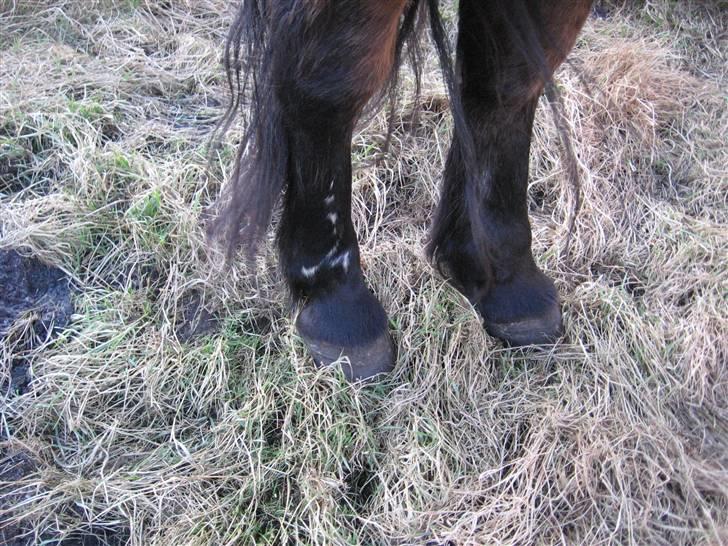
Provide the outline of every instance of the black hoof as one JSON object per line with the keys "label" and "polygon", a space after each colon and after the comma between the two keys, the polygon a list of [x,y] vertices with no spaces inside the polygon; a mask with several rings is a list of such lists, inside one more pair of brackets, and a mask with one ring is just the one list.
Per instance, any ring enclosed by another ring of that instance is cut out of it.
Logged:
{"label": "black hoof", "polygon": [[349,381],[365,380],[391,371],[394,367],[396,356],[393,344],[387,328],[387,316],[382,306],[366,287],[360,277],[339,285],[330,292],[309,300],[301,310],[296,321],[296,326],[298,331],[318,366],[328,366],[337,363]]}
{"label": "black hoof", "polygon": [[553,281],[535,267],[518,272],[507,281],[496,284],[488,293],[475,304],[477,309],[483,318],[486,331],[491,335],[500,339],[509,346],[520,346],[554,344],[563,334],[563,327],[560,302]]}

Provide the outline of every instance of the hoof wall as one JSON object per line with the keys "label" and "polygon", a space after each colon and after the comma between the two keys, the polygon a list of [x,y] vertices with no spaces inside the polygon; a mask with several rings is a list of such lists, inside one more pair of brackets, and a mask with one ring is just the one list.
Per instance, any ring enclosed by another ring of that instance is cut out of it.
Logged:
{"label": "hoof wall", "polygon": [[522,271],[506,282],[494,286],[488,295],[477,303],[476,307],[483,318],[486,331],[491,335],[503,341],[506,345],[515,347],[531,345],[541,345],[554,344],[564,333],[559,297],[553,282],[534,266]]}
{"label": "hoof wall", "polygon": [[379,375],[391,372],[394,368],[396,355],[392,341],[388,333],[385,333],[376,339],[360,345],[347,346],[313,338],[303,334],[299,327],[299,332],[316,364],[321,367],[330,366],[336,363],[340,366],[346,378],[350,381],[360,381],[369,379]]}
{"label": "hoof wall", "polygon": [[502,340],[507,346],[518,347],[533,345],[542,345],[553,344],[563,335],[564,331],[560,309],[556,306],[547,311],[544,315],[526,318],[511,322],[491,322],[485,321],[485,329],[492,336]]}
{"label": "hoof wall", "polygon": [[362,381],[393,370],[396,358],[395,349],[389,332],[386,313],[379,302],[358,277],[349,282],[338,286],[326,295],[322,295],[306,303],[296,319],[296,326],[299,334],[304,341],[318,366],[329,366],[335,363],[340,366],[349,381]]}

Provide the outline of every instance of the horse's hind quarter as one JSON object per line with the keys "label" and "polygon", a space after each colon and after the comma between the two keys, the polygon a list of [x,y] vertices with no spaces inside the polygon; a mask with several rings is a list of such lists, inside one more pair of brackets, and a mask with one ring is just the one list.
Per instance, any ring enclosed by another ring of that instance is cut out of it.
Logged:
{"label": "horse's hind quarter", "polygon": [[330,36],[330,42],[345,45],[352,58],[358,59],[349,76],[364,102],[378,91],[390,75],[394,61],[400,18],[409,0],[308,0],[305,7],[308,26]]}
{"label": "horse's hind quarter", "polygon": [[393,66],[396,45],[399,20],[408,0],[380,0],[376,1],[365,2],[366,17],[363,22],[363,33],[374,47],[370,47],[368,52],[363,58],[360,64],[362,77],[367,81],[367,86],[371,94],[375,93],[389,76]]}

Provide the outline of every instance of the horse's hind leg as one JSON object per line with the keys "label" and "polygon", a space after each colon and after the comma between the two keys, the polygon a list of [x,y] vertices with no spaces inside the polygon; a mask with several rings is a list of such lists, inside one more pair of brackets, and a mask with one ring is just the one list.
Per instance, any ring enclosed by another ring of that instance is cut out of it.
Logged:
{"label": "horse's hind leg", "polygon": [[288,149],[288,180],[282,219],[278,235],[281,264],[294,296],[300,304],[296,327],[318,365],[327,365],[346,355],[342,370],[349,379],[367,378],[393,369],[395,354],[388,331],[385,311],[365,285],[360,266],[358,245],[351,217],[351,169],[350,152],[353,127],[365,103],[380,87],[392,69],[399,21],[406,0],[323,0],[316,2],[277,2],[290,5],[277,23],[285,26],[273,55],[276,98],[280,106]]}
{"label": "horse's hind leg", "polygon": [[[557,68],[571,48],[591,6],[591,0],[532,0],[488,3],[477,0],[461,0],[458,45],[459,92],[474,142],[474,169],[466,169],[466,150],[456,130],[447,163],[442,197],[432,234],[429,250],[458,287],[473,303],[484,319],[486,330],[513,346],[553,342],[562,332],[560,305],[554,283],[535,266],[531,251],[531,232],[527,209],[528,160],[533,120],[538,98],[544,87],[543,69],[548,72]],[[534,45],[542,54],[540,67],[538,56],[529,60],[524,56]],[[488,244],[477,244],[478,236]]]}

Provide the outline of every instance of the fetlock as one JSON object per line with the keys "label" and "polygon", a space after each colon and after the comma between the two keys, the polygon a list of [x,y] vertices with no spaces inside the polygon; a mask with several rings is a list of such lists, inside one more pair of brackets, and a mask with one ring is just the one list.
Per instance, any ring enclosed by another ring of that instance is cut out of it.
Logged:
{"label": "fetlock", "polygon": [[472,236],[454,237],[438,249],[436,257],[441,270],[468,299],[482,317],[486,331],[511,346],[553,343],[563,332],[559,299],[554,283],[535,264],[530,249],[530,230],[527,223],[518,228],[515,222],[509,231],[504,223],[491,230],[492,235],[486,251],[477,247]]}
{"label": "fetlock", "polygon": [[297,306],[296,328],[318,366],[339,365],[345,376],[351,381],[364,380],[392,370],[395,362],[395,352],[389,332],[387,315],[377,299],[366,286],[360,267],[358,248],[350,221],[336,217],[334,222],[329,221],[318,237],[308,237],[309,244],[301,244],[292,233],[283,232],[280,238],[282,265]]}

